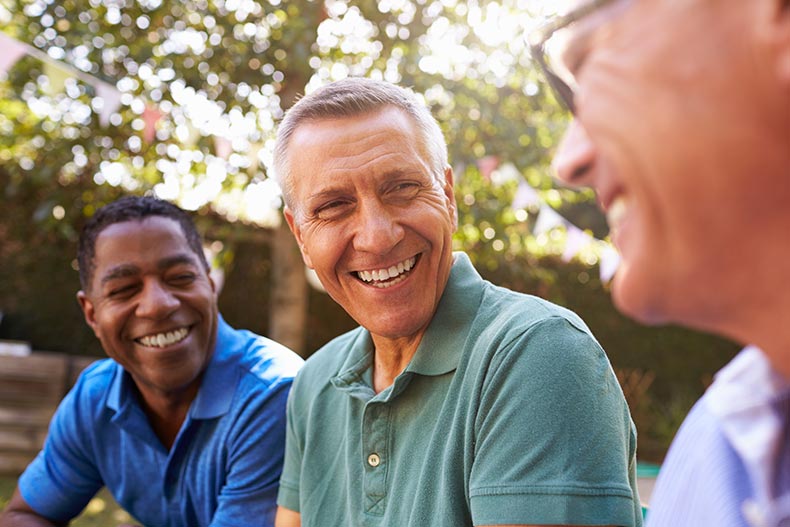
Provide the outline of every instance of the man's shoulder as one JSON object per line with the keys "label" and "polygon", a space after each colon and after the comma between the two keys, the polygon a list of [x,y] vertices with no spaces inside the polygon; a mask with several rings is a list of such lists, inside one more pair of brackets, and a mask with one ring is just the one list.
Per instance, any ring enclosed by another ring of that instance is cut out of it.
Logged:
{"label": "man's shoulder", "polygon": [[486,283],[482,300],[478,313],[478,317],[482,317],[489,324],[494,324],[503,330],[524,331],[552,320],[563,320],[578,330],[589,334],[590,330],[580,317],[573,311],[542,298],[532,295],[515,291],[488,283]]}
{"label": "man's shoulder", "polygon": [[116,374],[121,368],[119,364],[112,359],[108,358],[104,358],[95,361],[85,368],[78,377],[73,389],[83,394],[95,397],[104,395],[112,382]]}
{"label": "man's shoulder", "polygon": [[289,348],[275,341],[248,330],[228,328],[232,338],[225,341],[231,349],[226,351],[238,361],[239,367],[256,380],[268,384],[273,384],[279,381],[293,379],[305,361]]}
{"label": "man's shoulder", "polygon": [[333,339],[320,348],[308,358],[299,374],[300,379],[309,377],[311,383],[323,381],[327,381],[337,374],[347,358],[350,351],[357,341],[364,336],[365,332],[364,328],[357,327]]}

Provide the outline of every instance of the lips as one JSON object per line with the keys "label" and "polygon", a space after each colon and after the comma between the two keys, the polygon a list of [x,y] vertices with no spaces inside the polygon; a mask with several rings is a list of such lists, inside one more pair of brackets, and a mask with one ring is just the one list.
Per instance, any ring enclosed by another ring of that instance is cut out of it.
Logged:
{"label": "lips", "polygon": [[418,256],[413,256],[389,267],[379,269],[358,271],[354,273],[361,281],[379,288],[385,288],[390,287],[404,280],[416,263]]}
{"label": "lips", "polygon": [[152,334],[135,339],[134,339],[137,343],[147,347],[162,348],[173,345],[185,339],[189,333],[189,327],[184,326],[170,331]]}

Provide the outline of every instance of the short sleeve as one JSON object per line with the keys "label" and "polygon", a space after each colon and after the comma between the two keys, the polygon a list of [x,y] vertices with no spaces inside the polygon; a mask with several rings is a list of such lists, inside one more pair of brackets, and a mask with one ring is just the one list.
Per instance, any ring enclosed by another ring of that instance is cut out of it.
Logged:
{"label": "short sleeve", "polygon": [[57,521],[64,522],[78,515],[103,485],[102,480],[91,452],[90,433],[93,410],[88,402],[81,397],[87,377],[84,373],[76,385],[67,395],[57,409],[50,423],[47,439],[42,450],[26,469],[20,478],[18,484],[21,495],[32,509],[44,517]]}
{"label": "short sleeve", "polygon": [[503,344],[492,360],[484,386],[475,427],[475,455],[470,477],[470,504],[475,525],[511,523],[519,524],[619,525],[626,526],[641,525],[638,496],[632,488],[635,459],[635,434],[624,397],[604,352],[593,337],[559,316],[540,322]]}
{"label": "short sleeve", "polygon": [[276,496],[283,463],[286,424],[285,407],[291,383],[289,379],[271,388],[267,394],[265,401],[250,401],[234,425],[236,430],[229,445],[229,467],[226,483],[219,494],[218,507],[211,521],[211,527],[250,525],[273,526],[276,509]]}
{"label": "short sleeve", "polygon": [[291,393],[287,403],[287,419],[285,453],[284,464],[277,501],[278,505],[287,509],[300,512],[299,495],[301,467],[303,454],[301,436],[296,432],[297,427],[295,405],[296,407],[298,376],[295,387]]}

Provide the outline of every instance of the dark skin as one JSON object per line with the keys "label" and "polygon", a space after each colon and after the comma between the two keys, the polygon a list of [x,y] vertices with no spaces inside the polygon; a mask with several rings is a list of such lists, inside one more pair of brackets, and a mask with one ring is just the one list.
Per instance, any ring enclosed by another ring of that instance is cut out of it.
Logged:
{"label": "dark skin", "polygon": [[[151,216],[141,220],[126,221],[109,225],[97,237],[94,260],[95,270],[89,288],[76,294],[87,322],[101,342],[106,354],[120,364],[133,380],[138,400],[154,432],[167,449],[172,447],[200,386],[203,372],[213,352],[216,335],[217,313],[215,289],[207,271],[190,248],[177,221],[161,216]],[[2,527],[63,526],[36,513],[23,498],[17,488],[0,519]]]}

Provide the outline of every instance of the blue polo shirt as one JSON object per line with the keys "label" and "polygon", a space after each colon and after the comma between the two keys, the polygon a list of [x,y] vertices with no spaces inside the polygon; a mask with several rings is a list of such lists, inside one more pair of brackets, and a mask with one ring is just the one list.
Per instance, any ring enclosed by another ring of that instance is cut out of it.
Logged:
{"label": "blue polo shirt", "polygon": [[282,469],[285,434],[285,405],[292,381],[303,360],[283,346],[247,331],[232,329],[220,316],[216,347],[199,390],[172,448],[168,451],[154,433],[135,395],[134,383],[128,373],[112,359],[100,360],[85,371],[54,414],[44,448],[21,476],[18,484],[22,497],[39,514],[57,521],[66,521],[78,515],[101,487],[106,486],[120,505],[141,523],[150,527],[176,527],[272,525],[279,477]]}

